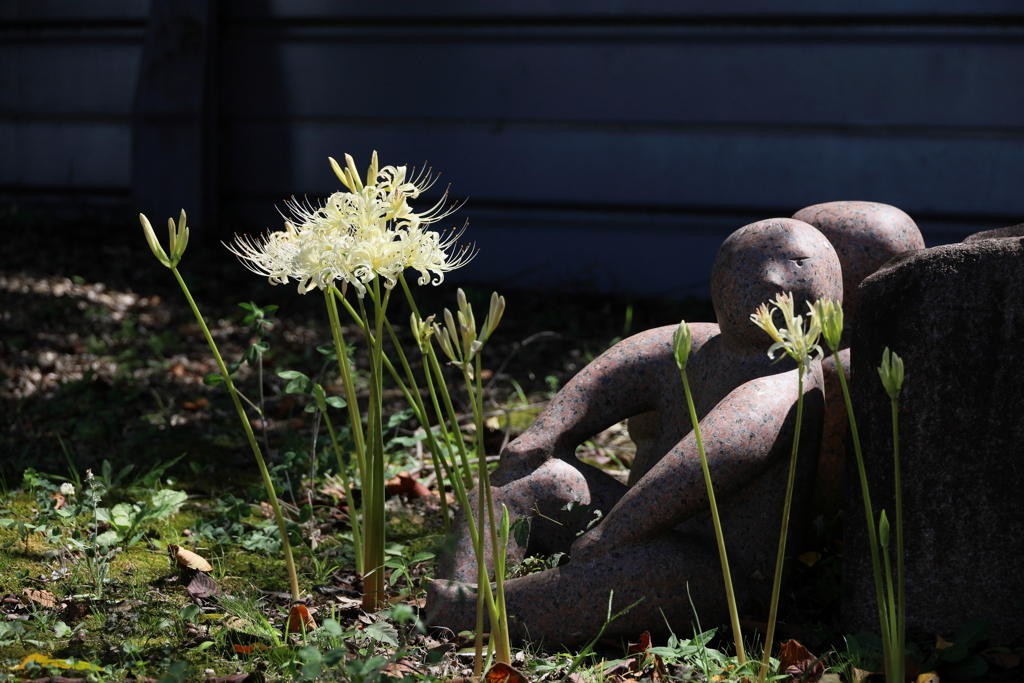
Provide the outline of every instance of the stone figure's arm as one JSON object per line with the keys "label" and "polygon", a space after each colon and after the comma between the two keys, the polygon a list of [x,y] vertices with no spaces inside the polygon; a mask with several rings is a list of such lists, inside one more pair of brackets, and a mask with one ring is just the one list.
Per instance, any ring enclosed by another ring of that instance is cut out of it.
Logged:
{"label": "stone figure's arm", "polygon": [[628,417],[654,409],[665,377],[672,377],[665,368],[676,368],[672,359],[672,327],[661,327],[638,334],[619,343],[595,359],[566,384],[530,428],[508,446],[502,456],[502,466],[525,466],[531,471],[550,458],[574,456],[576,446],[591,436]]}
{"label": "stone figure's arm", "polygon": [[[747,486],[775,462],[790,452],[795,426],[797,379],[795,370],[751,381],[734,390],[701,421],[701,431],[717,499],[721,501]],[[610,549],[642,544],[708,508],[708,500],[695,435],[691,432],[625,494],[599,524],[577,540],[570,554],[575,559],[584,559],[602,554]],[[805,438],[818,431],[808,428],[821,419],[823,405],[820,389],[805,389],[803,433]]]}

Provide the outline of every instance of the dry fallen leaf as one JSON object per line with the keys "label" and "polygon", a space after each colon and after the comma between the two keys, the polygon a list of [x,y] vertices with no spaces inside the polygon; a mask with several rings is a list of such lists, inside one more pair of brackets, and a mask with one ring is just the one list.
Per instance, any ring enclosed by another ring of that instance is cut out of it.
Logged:
{"label": "dry fallen leaf", "polygon": [[430,490],[407,472],[403,470],[398,473],[397,476],[389,480],[385,484],[385,490],[388,495],[401,495],[408,499],[414,499],[433,495]]}
{"label": "dry fallen leaf", "polygon": [[415,660],[407,657],[390,663],[383,667],[382,672],[399,679],[409,677],[422,676],[422,672],[415,667]]}
{"label": "dry fallen leaf", "polygon": [[168,544],[168,552],[176,561],[182,567],[197,570],[203,572],[212,572],[213,568],[207,560],[199,555],[193,552],[173,544]]}
{"label": "dry fallen leaf", "polygon": [[802,553],[798,558],[799,561],[809,567],[811,567],[819,561],[822,557],[821,553],[813,551]]}
{"label": "dry fallen leaf", "polygon": [[524,674],[510,665],[499,662],[493,665],[489,671],[485,674],[484,679],[485,683],[528,683],[528,680]]}
{"label": "dry fallen leaf", "polygon": [[57,510],[62,508],[66,506],[66,501],[65,497],[62,493],[58,492],[54,492],[50,494],[50,498],[54,500],[54,504],[53,509]]}
{"label": "dry fallen leaf", "polygon": [[293,633],[309,632],[317,628],[317,623],[310,614],[306,606],[300,603],[295,603],[290,609],[286,632]]}
{"label": "dry fallen leaf", "polygon": [[25,588],[22,592],[27,598],[26,602],[34,602],[44,607],[51,608],[56,607],[57,601],[53,593],[45,590],[38,590],[30,588]]}
{"label": "dry fallen leaf", "polygon": [[219,595],[223,592],[215,580],[207,574],[201,571],[194,570],[192,577],[186,587],[187,592],[194,598],[207,598]]}
{"label": "dry fallen leaf", "polygon": [[916,683],[940,683],[940,679],[938,675],[934,672],[926,672],[918,675],[916,679]]}
{"label": "dry fallen leaf", "polygon": [[780,656],[780,670],[790,676],[793,681],[806,681],[806,683],[815,683],[820,679],[825,669],[824,664],[796,640],[788,640],[782,644]]}

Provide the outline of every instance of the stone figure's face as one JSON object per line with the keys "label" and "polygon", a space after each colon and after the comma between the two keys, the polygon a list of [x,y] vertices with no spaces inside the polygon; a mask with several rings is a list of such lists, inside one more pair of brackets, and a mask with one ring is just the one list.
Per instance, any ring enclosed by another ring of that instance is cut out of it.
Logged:
{"label": "stone figure's face", "polygon": [[793,219],[779,218],[762,221],[744,227],[729,236],[720,248],[712,271],[711,284],[712,299],[723,336],[767,347],[770,339],[748,319],[760,304],[767,302],[781,292],[793,293],[797,314],[807,314],[807,303],[824,297],[842,302],[842,276],[839,261],[834,248],[820,232],[808,224]]}

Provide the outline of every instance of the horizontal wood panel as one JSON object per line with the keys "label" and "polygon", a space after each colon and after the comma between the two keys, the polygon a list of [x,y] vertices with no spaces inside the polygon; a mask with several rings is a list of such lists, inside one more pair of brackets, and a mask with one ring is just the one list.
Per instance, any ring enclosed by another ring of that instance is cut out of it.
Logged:
{"label": "horizontal wood panel", "polygon": [[231,17],[318,18],[398,17],[419,16],[466,18],[498,16],[610,17],[665,16],[673,17],[744,16],[754,17],[791,16],[861,16],[950,15],[954,16],[1021,15],[1024,11],[1020,3],[1013,0],[926,0],[832,0],[828,3],[815,0],[732,0],[728,3],[714,3],[703,0],[562,0],[555,2],[547,0],[450,0],[446,2],[425,4],[420,0],[395,0],[385,3],[369,3],[352,0],[225,0],[225,11]]}
{"label": "horizontal wood panel", "polygon": [[0,189],[9,189],[23,186],[74,189],[78,188],[127,189],[131,183],[131,129],[129,125],[97,124],[14,123],[0,121]]}
{"label": "horizontal wood panel", "polygon": [[92,21],[113,20],[120,21],[128,19],[144,20],[149,12],[150,0],[89,0],[85,1],[69,0],[4,0],[0,5],[0,21],[43,21],[47,22],[70,21]]}
{"label": "horizontal wood panel", "polygon": [[985,137],[977,136],[846,136],[822,134],[621,133],[540,127],[507,126],[500,129],[439,126],[350,124],[338,125],[296,123],[286,131],[273,125],[239,124],[226,130],[224,184],[228,195],[253,193],[283,197],[292,193],[325,195],[339,187],[325,158],[351,152],[363,167],[374,147],[380,151],[382,164],[430,162],[452,186],[453,196],[492,201],[649,208],[737,208],[779,207],[792,211],[814,203],[843,199],[882,201],[913,212],[932,214],[1024,215],[1024,136]]}
{"label": "horizontal wood panel", "polygon": [[131,114],[142,51],[141,32],[136,41],[121,41],[104,43],[92,42],[61,44],[39,43],[0,43],[0,115],[15,113],[27,116],[77,113],[88,114]]}
{"label": "horizontal wood panel", "polygon": [[[444,30],[374,31],[370,30],[238,32],[225,41],[223,108],[228,117],[315,117],[386,118],[410,116],[433,119],[678,123],[761,124],[829,126],[919,126],[1022,127],[1024,115],[1024,31],[963,31],[916,35],[879,31],[829,34],[823,31],[802,31],[787,37],[764,31],[725,33],[660,30],[622,30],[580,31]],[[386,63],[386,69],[372,66],[375,61]]]}

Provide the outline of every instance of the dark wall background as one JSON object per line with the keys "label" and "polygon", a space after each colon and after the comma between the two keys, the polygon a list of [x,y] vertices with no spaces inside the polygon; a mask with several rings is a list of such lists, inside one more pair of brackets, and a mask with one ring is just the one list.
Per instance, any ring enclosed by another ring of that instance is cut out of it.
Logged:
{"label": "dark wall background", "polygon": [[744,224],[825,201],[855,199],[888,202],[910,213],[932,245],[1024,220],[1024,4],[1010,0],[736,0],[725,4],[694,0],[512,0],[364,3],[330,0],[0,0],[0,200],[6,204],[37,204],[69,214],[122,210],[126,230],[138,229],[129,214],[142,209],[156,222],[186,207],[200,239],[211,244],[234,231],[280,227],[276,206],[292,194],[320,198],[339,188],[325,158],[351,152],[362,167],[376,148],[384,163],[434,166],[454,196],[470,200],[450,223],[472,220],[467,236],[483,249],[475,262],[454,279],[537,285],[567,285],[654,295],[705,294],[712,257],[724,236]]}

